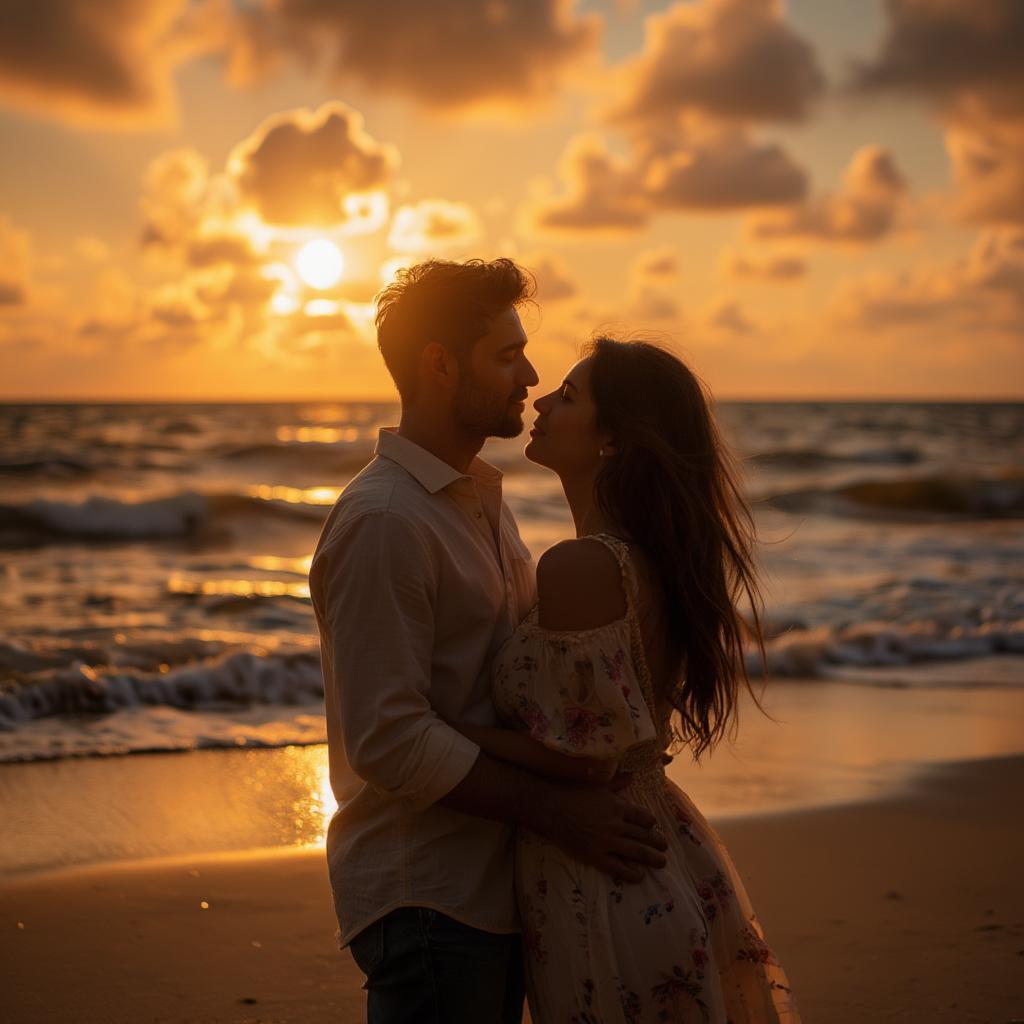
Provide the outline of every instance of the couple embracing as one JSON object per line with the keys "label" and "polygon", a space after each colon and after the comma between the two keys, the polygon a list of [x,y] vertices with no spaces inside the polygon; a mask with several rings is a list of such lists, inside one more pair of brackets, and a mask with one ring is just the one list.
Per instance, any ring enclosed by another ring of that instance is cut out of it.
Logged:
{"label": "couple embracing", "polygon": [[310,569],[311,594],[321,638],[331,782],[339,807],[328,828],[327,853],[341,944],[365,974],[369,1024],[510,1024],[521,1020],[525,990],[534,1024],[641,1022],[798,1022],[785,976],[766,943],[732,863],[715,832],[664,770],[669,746],[698,754],[713,747],[732,721],[739,688],[747,681],[742,646],[747,629],[736,607],[742,594],[758,609],[752,526],[700,383],[681,361],[654,345],[599,338],[554,390],[533,402],[537,415],[525,456],[560,476],[577,533],[544,553],[535,568],[502,495],[502,474],[477,456],[487,438],[520,435],[529,390],[538,384],[516,308],[531,297],[532,280],[513,261],[429,261],[405,271],[377,298],[378,343],[403,405],[398,428],[381,430],[374,460],[345,488],[326,521]]}

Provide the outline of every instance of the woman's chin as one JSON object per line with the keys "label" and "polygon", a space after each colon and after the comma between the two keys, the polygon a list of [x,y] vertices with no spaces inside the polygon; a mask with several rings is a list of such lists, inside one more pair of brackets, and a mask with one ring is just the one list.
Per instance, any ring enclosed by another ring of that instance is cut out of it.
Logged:
{"label": "woman's chin", "polygon": [[535,438],[528,442],[524,449],[524,456],[530,461],[542,466],[546,465],[541,454],[538,450],[538,446]]}

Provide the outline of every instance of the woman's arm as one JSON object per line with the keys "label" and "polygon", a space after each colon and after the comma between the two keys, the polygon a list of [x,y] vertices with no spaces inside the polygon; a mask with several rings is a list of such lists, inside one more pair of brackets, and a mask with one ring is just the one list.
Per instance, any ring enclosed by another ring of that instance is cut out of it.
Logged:
{"label": "woman's arm", "polygon": [[608,783],[617,771],[618,758],[600,759],[585,757],[573,757],[550,750],[524,732],[500,728],[457,723],[450,723],[454,729],[476,743],[490,756],[519,766],[541,776],[556,779],[599,784]]}

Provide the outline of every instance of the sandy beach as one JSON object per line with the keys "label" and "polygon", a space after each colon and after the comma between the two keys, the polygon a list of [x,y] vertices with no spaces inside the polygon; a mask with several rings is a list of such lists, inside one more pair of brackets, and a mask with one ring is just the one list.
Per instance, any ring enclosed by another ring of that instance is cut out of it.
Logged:
{"label": "sandy beach", "polygon": [[[1024,797],[1024,756],[931,767],[897,795],[868,802],[722,822],[720,829],[744,877],[772,944],[785,964],[809,1024],[861,1024],[868,1021],[1007,1023],[1024,1016],[1024,881],[1024,835],[1018,811]],[[0,960],[4,965],[4,1020],[10,1022],[271,1022],[355,1022],[363,1019],[360,976],[348,954],[337,952],[323,852],[314,850],[233,854],[93,867],[18,879],[0,889]]]}

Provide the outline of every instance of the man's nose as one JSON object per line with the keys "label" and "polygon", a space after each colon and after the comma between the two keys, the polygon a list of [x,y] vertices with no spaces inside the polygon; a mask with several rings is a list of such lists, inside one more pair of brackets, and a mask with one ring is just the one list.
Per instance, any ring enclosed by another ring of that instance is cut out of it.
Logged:
{"label": "man's nose", "polygon": [[527,387],[535,387],[539,382],[539,377],[534,367],[530,361],[526,359],[526,371],[525,382]]}

